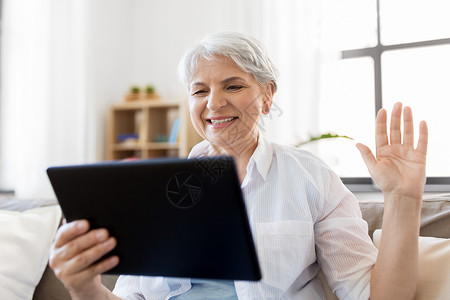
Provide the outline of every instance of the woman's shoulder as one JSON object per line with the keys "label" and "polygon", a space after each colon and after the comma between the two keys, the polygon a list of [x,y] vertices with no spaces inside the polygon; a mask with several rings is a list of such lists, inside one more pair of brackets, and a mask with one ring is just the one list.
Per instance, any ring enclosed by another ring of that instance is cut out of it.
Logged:
{"label": "woman's shoulder", "polygon": [[289,164],[295,164],[297,163],[303,165],[309,165],[319,167],[323,167],[328,169],[328,167],[324,161],[314,154],[312,152],[292,146],[271,142],[274,157],[280,160],[280,159],[284,161]]}
{"label": "woman's shoulder", "polygon": [[210,151],[211,145],[208,141],[204,140],[200,142],[193,147],[190,152],[188,158],[194,158],[198,157],[207,156],[209,151]]}
{"label": "woman's shoulder", "polygon": [[297,148],[292,146],[275,143],[272,143],[273,159],[272,165],[278,172],[282,172],[286,174],[292,174],[292,179],[295,180],[300,177],[319,185],[324,184],[336,176],[334,172],[324,161],[314,154],[306,150]]}

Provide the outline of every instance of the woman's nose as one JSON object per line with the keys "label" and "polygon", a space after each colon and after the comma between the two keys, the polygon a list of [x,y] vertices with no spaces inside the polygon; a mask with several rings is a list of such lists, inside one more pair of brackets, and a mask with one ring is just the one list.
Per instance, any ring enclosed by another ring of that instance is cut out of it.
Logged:
{"label": "woman's nose", "polygon": [[216,111],[219,110],[227,105],[228,101],[227,100],[223,94],[219,92],[210,92],[210,93],[208,96],[207,108],[212,111]]}

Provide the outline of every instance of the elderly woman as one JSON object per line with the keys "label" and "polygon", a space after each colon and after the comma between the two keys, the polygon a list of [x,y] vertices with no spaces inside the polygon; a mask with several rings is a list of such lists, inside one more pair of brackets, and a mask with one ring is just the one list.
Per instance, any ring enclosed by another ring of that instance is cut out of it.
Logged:
{"label": "elderly woman", "polygon": [[[427,144],[427,127],[425,122],[421,122],[418,146],[414,147],[413,125],[411,109],[398,103],[393,107],[389,137],[387,132],[386,111],[380,109],[376,122],[376,158],[364,144],[357,145],[372,177],[383,192],[385,201],[382,239],[379,252],[369,239],[367,224],[362,219],[357,200],[345,187],[337,176],[323,162],[307,152],[269,142],[259,134],[257,125],[260,114],[269,114],[277,86],[276,68],[261,45],[252,38],[240,34],[223,32],[207,36],[198,45],[187,51],[180,63],[180,74],[189,91],[189,107],[192,123],[204,140],[192,150],[190,157],[223,154],[230,155],[235,159],[262,270],[263,278],[258,282],[205,280],[155,277],[121,276],[118,280],[113,294],[101,285],[99,274],[118,264],[118,257],[111,257],[96,263],[98,259],[115,247],[116,241],[103,229],[89,230],[89,222],[82,220],[63,225],[59,230],[51,254],[51,266],[75,299],[322,299],[326,298],[316,274],[322,269],[330,286],[340,299],[411,299],[414,295],[418,272],[418,237],[422,195],[425,182],[425,167]],[[403,135],[400,129],[403,110]]]}

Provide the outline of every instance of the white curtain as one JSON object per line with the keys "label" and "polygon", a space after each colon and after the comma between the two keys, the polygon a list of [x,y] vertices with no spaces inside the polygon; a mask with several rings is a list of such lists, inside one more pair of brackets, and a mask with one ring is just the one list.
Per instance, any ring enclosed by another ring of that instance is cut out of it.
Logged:
{"label": "white curtain", "polygon": [[[182,12],[173,10],[179,1],[145,0],[4,0],[3,4],[1,104],[0,127],[0,187],[13,189],[19,198],[54,197],[45,172],[47,166],[90,162],[103,159],[106,121],[105,117],[108,106],[122,97],[121,92],[133,82],[147,82],[150,77],[164,78],[168,93],[177,93],[177,85],[166,83],[177,80],[175,70],[142,70],[141,65],[149,64],[151,56],[164,53],[166,61],[176,64],[183,49],[166,50],[177,45],[160,45],[148,32],[156,33],[160,37],[167,33],[178,35],[180,39],[213,29],[207,26],[214,24],[214,30],[236,30],[251,34],[264,42],[280,70],[279,89],[272,112],[268,118],[263,118],[260,128],[269,139],[283,143],[294,144],[317,129],[317,121],[320,74],[322,59],[320,48],[321,16],[321,0],[196,0],[189,5],[180,0],[179,5],[189,10]],[[143,53],[138,49],[154,49],[153,53]],[[155,29],[155,24],[165,24]],[[130,67],[131,62],[139,62]]]}
{"label": "white curtain", "polygon": [[263,15],[260,19],[262,27],[262,39],[269,49],[280,71],[279,89],[274,100],[275,109],[264,123],[270,122],[267,126],[263,126],[268,137],[272,140],[282,143],[293,145],[308,138],[310,134],[315,133],[318,127],[317,118],[320,94],[320,82],[323,59],[321,47],[322,12],[321,7],[322,0],[306,0],[302,1],[292,0],[279,1],[275,0],[263,0]]}
{"label": "white curtain", "polygon": [[1,186],[14,189],[18,197],[24,198],[49,197],[54,196],[45,172],[48,166],[61,163],[75,163],[85,161],[94,149],[87,148],[88,133],[86,128],[89,105],[86,95],[86,62],[84,17],[86,17],[84,1],[56,0],[3,0],[3,14],[1,104]]}

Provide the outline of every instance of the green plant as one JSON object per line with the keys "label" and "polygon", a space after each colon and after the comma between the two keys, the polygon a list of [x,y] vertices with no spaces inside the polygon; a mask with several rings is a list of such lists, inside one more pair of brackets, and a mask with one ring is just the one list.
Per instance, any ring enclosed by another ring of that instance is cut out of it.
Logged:
{"label": "green plant", "polygon": [[130,89],[130,93],[135,94],[139,94],[140,92],[140,87],[136,86],[132,86]]}
{"label": "green plant", "polygon": [[352,140],[354,139],[350,137],[345,135],[341,135],[330,133],[326,133],[316,136],[311,136],[309,140],[300,143],[295,147],[299,147],[308,143],[319,140],[323,139],[338,138],[344,138]]}
{"label": "green plant", "polygon": [[156,91],[155,90],[154,86],[150,85],[147,85],[145,91],[146,89],[146,93],[151,94],[152,94]]}

